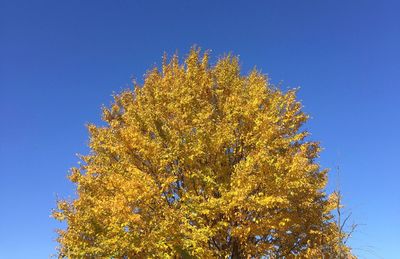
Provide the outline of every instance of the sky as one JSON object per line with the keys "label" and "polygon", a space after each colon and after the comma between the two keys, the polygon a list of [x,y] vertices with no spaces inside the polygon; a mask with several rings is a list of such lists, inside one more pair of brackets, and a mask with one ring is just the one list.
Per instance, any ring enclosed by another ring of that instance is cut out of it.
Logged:
{"label": "sky", "polygon": [[345,213],[351,213],[351,221],[359,225],[350,242],[355,254],[362,258],[398,258],[400,198],[399,140],[400,114],[399,102],[400,88],[400,1],[281,0],[269,1],[129,1],[117,0],[75,1],[41,1],[0,0],[0,177],[0,258],[47,258],[56,252],[55,229],[63,226],[49,216],[58,198],[74,197],[74,187],[66,178],[69,168],[78,165],[77,153],[87,154],[88,133],[84,125],[90,122],[100,124],[101,105],[110,105],[113,93],[132,87],[131,80],[143,81],[143,74],[152,67],[160,65],[163,52],[186,54],[194,43],[204,49],[210,49],[214,59],[228,52],[239,55],[243,73],[247,73],[255,66],[268,75],[272,83],[281,85],[284,90],[300,86],[298,95],[311,119],[305,127],[311,132],[311,139],[320,141],[324,149],[319,162],[324,168],[331,168],[328,191],[333,189],[338,182],[345,201]]}

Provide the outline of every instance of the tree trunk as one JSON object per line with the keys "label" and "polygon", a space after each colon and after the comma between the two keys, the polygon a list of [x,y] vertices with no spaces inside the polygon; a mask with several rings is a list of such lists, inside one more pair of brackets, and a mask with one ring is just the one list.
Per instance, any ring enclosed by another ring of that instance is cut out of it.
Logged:
{"label": "tree trunk", "polygon": [[240,247],[238,242],[236,238],[234,238],[232,244],[232,252],[231,259],[239,259],[241,258],[240,251]]}

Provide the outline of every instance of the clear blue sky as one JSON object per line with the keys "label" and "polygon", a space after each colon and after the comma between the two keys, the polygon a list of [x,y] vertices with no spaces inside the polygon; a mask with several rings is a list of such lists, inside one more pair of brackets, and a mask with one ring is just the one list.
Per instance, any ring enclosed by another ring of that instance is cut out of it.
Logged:
{"label": "clear blue sky", "polygon": [[[49,217],[57,196],[66,197],[74,194],[73,186],[66,179],[69,167],[77,165],[76,153],[87,153],[87,134],[84,124],[88,122],[99,122],[101,104],[110,104],[112,93],[130,86],[130,79],[134,76],[140,83],[147,68],[159,63],[164,51],[186,53],[192,44],[197,44],[217,56],[230,51],[240,55],[244,73],[255,65],[270,76],[273,83],[281,83],[284,88],[301,86],[299,97],[313,118],[306,126],[312,133],[312,138],[320,141],[325,149],[320,160],[324,167],[334,168],[339,164],[341,174],[340,181],[348,211],[352,211],[354,222],[361,224],[351,243],[356,254],[363,258],[399,258],[400,208],[400,165],[399,137],[400,117],[399,99],[400,91],[400,3],[395,1],[285,1],[124,1],[120,0],[98,1],[36,1],[0,0],[0,108],[1,112],[0,143],[0,258],[46,258],[56,250],[54,229],[61,225]],[[330,186],[334,186],[335,176],[333,171]]]}

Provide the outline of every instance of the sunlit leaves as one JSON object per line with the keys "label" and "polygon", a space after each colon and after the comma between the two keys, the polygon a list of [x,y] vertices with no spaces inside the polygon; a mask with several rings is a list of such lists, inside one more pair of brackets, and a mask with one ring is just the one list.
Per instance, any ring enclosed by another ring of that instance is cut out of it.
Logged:
{"label": "sunlit leaves", "polygon": [[111,107],[103,109],[103,119],[108,125],[103,127],[89,125],[91,153],[82,157],[82,166],[71,170],[70,178],[77,186],[77,198],[71,202],[60,201],[53,217],[67,223],[67,228],[59,232],[59,256],[75,258],[85,257],[139,258],[198,257],[196,258],[263,256],[278,258],[295,256],[318,258],[337,254],[337,227],[331,220],[332,201],[323,192],[326,182],[326,174],[315,161],[320,150],[318,143],[306,140],[308,133],[300,129],[309,117],[302,112],[294,90],[285,93],[271,85],[266,76],[253,69],[246,77],[241,73],[238,58],[233,56],[222,57],[214,66],[210,65],[208,53],[201,56],[199,49],[192,49],[183,64],[179,64],[177,56],[173,56],[170,62],[164,57],[161,70],[153,69],[146,74],[143,87],[136,85],[134,91],[127,90],[116,96]]}

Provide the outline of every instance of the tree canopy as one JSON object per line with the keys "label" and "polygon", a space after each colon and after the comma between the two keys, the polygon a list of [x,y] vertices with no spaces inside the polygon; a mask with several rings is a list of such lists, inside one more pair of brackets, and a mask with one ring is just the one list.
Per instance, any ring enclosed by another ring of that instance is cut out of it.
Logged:
{"label": "tree canopy", "polygon": [[134,90],[127,90],[115,96],[111,107],[102,109],[105,126],[89,125],[90,141],[90,154],[81,157],[81,166],[71,169],[70,180],[76,184],[76,199],[59,201],[53,215],[56,219],[66,222],[66,228],[58,231],[59,257],[84,258],[252,258],[256,257],[275,258],[324,258],[351,257],[350,249],[340,243],[343,234],[334,220],[332,212],[337,201],[334,195],[326,195],[327,171],[320,168],[316,160],[320,151],[319,143],[307,139],[308,133],[302,126],[308,119],[296,97],[296,90],[284,92],[271,84],[266,76],[255,69],[245,76],[241,72],[238,58],[231,55],[223,56],[212,66],[209,61],[209,54],[193,47],[182,65],[175,54],[169,61],[165,56],[161,68],[155,68],[146,73],[143,85],[135,85]]}

